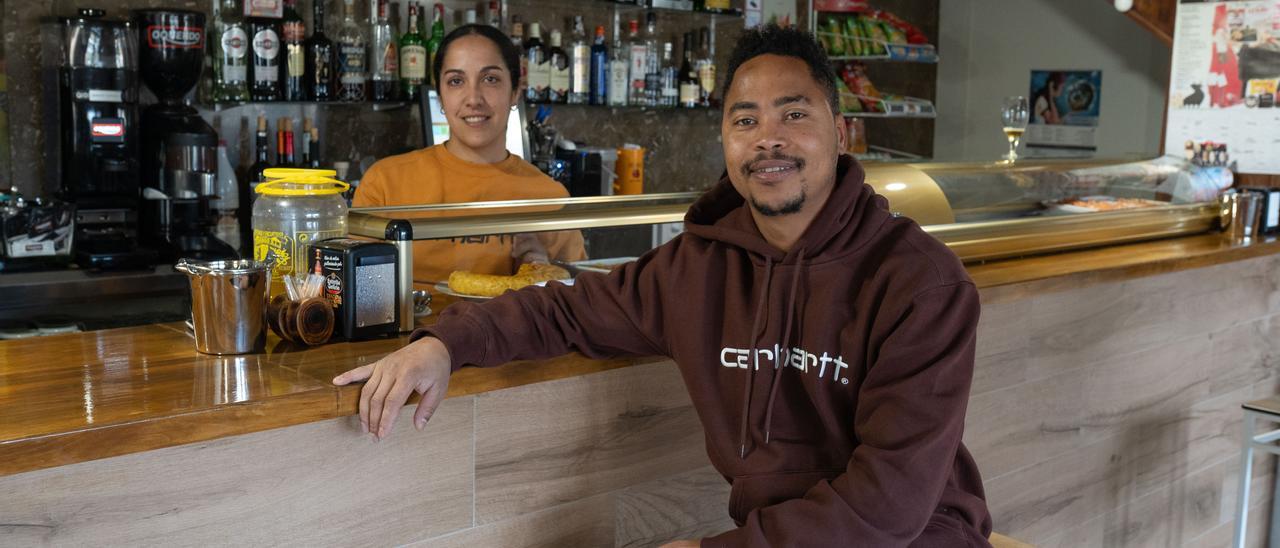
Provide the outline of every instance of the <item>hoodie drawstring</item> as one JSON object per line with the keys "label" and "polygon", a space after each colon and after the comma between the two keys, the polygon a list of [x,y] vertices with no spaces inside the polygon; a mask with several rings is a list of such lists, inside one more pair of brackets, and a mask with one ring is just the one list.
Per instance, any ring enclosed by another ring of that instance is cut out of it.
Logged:
{"label": "hoodie drawstring", "polygon": [[[796,267],[789,294],[787,305],[787,313],[785,322],[782,348],[790,348],[792,327],[798,305],[797,298],[799,281],[804,275],[805,251],[802,247],[799,252]],[[780,355],[774,362],[777,366],[772,381],[770,391],[766,406],[765,425],[765,444],[769,443],[774,404],[783,370],[787,367],[787,363],[781,363]],[[790,353],[788,349],[788,361],[790,361]]]}
{"label": "hoodie drawstring", "polygon": [[749,423],[750,403],[755,372],[758,368],[758,361],[759,353],[755,348],[760,336],[761,322],[765,315],[764,311],[769,298],[769,291],[771,282],[773,263],[771,258],[766,257],[766,266],[763,286],[759,303],[756,311],[751,330],[751,342],[747,348],[753,353],[751,370],[747,381],[744,385],[743,394],[743,408],[740,427],[740,459],[745,459]]}

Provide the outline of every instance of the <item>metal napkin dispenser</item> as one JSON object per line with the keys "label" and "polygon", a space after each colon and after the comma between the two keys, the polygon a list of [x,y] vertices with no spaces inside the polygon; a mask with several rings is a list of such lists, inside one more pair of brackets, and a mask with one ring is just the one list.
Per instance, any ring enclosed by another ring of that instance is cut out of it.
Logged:
{"label": "metal napkin dispenser", "polygon": [[396,247],[392,244],[352,239],[331,239],[312,244],[309,249],[310,271],[322,274],[325,279],[324,294],[334,308],[335,322],[334,334],[351,341],[398,334],[400,309],[396,295],[398,284]]}

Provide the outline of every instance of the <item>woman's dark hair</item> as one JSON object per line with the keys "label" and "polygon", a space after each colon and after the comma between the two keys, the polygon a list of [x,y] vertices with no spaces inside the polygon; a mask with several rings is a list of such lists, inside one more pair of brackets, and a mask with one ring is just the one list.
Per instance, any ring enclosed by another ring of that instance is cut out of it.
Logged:
{"label": "woman's dark hair", "polygon": [[737,70],[743,64],[759,56],[769,54],[798,58],[807,65],[813,78],[826,93],[833,112],[839,112],[839,99],[836,86],[836,75],[824,50],[812,34],[792,27],[781,27],[775,24],[769,24],[755,29],[745,31],[739,39],[730,56],[724,83],[722,87],[727,95]]}
{"label": "woman's dark hair", "polygon": [[437,50],[436,61],[431,68],[434,81],[440,83],[441,64],[453,42],[462,37],[470,35],[478,35],[489,39],[497,48],[511,77],[511,87],[513,91],[519,86],[521,50],[511,42],[510,38],[497,28],[488,25],[474,24],[468,24],[455,29],[445,36]]}

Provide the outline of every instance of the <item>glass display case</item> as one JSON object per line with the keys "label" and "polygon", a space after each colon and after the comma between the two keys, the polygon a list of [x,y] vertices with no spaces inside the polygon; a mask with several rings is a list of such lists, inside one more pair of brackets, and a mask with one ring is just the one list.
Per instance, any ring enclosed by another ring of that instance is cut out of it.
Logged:
{"label": "glass display case", "polygon": [[[1206,232],[1221,227],[1223,211],[1217,196],[1231,184],[1231,173],[1220,168],[1198,168],[1171,157],[1139,162],[1097,161],[1020,162],[1016,164],[866,164],[867,182],[889,201],[890,210],[919,222],[925,230],[952,248],[965,263]],[[489,270],[515,270],[517,253],[530,242],[553,264],[564,267],[570,275],[583,270],[607,270],[675,237],[685,213],[700,193],[678,193],[351,209],[347,225],[352,236],[389,240],[398,247],[401,310],[413,309],[413,289],[466,298],[448,286],[449,273],[472,269],[476,253],[454,253],[463,244],[485,244],[483,253],[506,255],[486,258]],[[402,327],[412,328],[412,317],[402,318]]]}

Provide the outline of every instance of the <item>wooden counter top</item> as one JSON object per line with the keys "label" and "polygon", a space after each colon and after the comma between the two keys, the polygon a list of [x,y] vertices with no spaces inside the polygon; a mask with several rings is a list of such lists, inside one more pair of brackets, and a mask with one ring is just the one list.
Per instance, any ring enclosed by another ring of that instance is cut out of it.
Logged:
{"label": "wooden counter top", "polygon": [[[338,373],[376,360],[404,344],[408,337],[301,349],[271,337],[269,352],[257,355],[222,357],[199,355],[181,323],[155,325],[0,342],[0,476],[355,414],[360,386],[334,387],[329,382]],[[1280,243],[1273,240],[1245,245],[1231,244],[1216,234],[969,266],[985,302],[1017,299],[1022,296],[1257,257],[1280,251]],[[576,354],[550,360],[507,364],[493,369],[466,368],[453,375],[448,395],[460,396],[584,374],[660,359],[595,361]]]}

